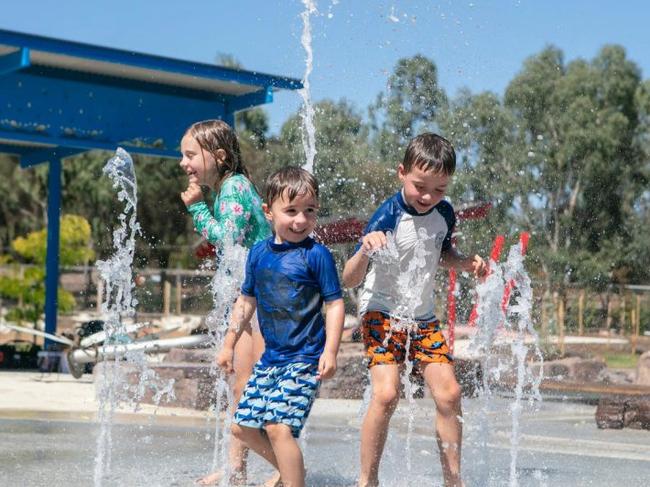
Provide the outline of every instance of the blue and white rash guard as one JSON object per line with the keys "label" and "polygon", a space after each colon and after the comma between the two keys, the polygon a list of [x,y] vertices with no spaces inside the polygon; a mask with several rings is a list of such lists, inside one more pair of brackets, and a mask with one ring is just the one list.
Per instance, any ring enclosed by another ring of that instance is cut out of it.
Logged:
{"label": "blue and white rash guard", "polygon": [[244,295],[256,298],[259,324],[265,343],[265,351],[261,359],[262,366],[281,366],[299,362],[317,364],[325,346],[325,325],[321,310],[323,303],[340,299],[342,294],[333,257],[326,247],[308,238],[299,243],[275,243],[273,236],[253,246],[248,256],[245,279],[241,290]]}
{"label": "blue and white rash guard", "polygon": [[[374,231],[390,232],[394,236],[398,258],[397,273],[409,272],[409,265],[415,256],[415,247],[419,240],[423,243],[426,253],[426,275],[416,288],[420,291],[419,303],[414,306],[411,317],[417,320],[428,321],[435,319],[434,294],[434,280],[440,258],[441,252],[450,249],[452,232],[456,221],[453,208],[449,202],[442,200],[426,213],[420,214],[405,202],[402,192],[400,191],[385,201],[373,215],[364,231],[364,235]],[[395,317],[400,317],[396,311],[402,301],[397,284],[396,269],[371,261],[361,292],[359,308],[361,313],[372,311],[379,311]],[[424,231],[427,238],[421,239]]]}

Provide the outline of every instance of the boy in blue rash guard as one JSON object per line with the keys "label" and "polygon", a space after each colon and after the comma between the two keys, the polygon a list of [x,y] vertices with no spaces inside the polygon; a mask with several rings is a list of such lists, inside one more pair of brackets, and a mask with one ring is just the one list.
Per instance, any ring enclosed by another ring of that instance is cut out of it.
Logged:
{"label": "boy in blue rash guard", "polygon": [[[327,248],[317,243],[309,236],[315,227],[318,207],[318,184],[310,173],[300,168],[288,167],[275,172],[268,180],[264,211],[273,228],[274,236],[253,246],[248,257],[244,283],[232,314],[231,323],[217,360],[218,365],[228,371],[232,370],[234,345],[257,308],[261,332],[265,342],[265,351],[248,381],[234,416],[232,434],[279,470],[284,486],[303,486],[305,474],[303,456],[296,440],[306,420],[316,395],[320,380],[330,378],[336,372],[336,359],[343,327],[344,307],[341,290],[333,258]],[[320,314],[324,302],[326,310],[326,319]]]}

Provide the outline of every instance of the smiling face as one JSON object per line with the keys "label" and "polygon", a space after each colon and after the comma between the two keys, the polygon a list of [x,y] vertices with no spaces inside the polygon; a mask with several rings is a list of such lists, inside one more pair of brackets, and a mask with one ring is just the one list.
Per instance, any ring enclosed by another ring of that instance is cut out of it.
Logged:
{"label": "smiling face", "polygon": [[187,175],[190,183],[195,183],[204,186],[214,187],[218,180],[217,163],[212,154],[202,149],[197,140],[188,133],[181,139],[181,151],[182,157],[179,163],[180,166]]}
{"label": "smiling face", "polygon": [[435,172],[431,170],[424,170],[420,167],[414,166],[409,172],[405,172],[403,165],[398,166],[398,176],[403,185],[405,202],[419,213],[426,213],[442,200],[446,193],[451,177],[441,172]]}
{"label": "smiling face", "polygon": [[272,224],[275,235],[275,243],[283,243],[285,242],[296,243],[300,242],[309,236],[314,229],[317,221],[318,201],[316,197],[310,192],[304,192],[297,195],[294,199],[290,201],[287,194],[289,190],[285,190],[280,197],[275,199],[270,206],[264,203],[263,208],[267,218]]}

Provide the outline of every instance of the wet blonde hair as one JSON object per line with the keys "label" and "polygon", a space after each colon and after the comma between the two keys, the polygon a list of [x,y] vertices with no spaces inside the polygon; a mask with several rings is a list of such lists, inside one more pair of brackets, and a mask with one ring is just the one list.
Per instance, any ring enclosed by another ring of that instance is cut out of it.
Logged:
{"label": "wet blonde hair", "polygon": [[[243,162],[241,156],[240,146],[236,135],[231,126],[221,120],[207,120],[194,123],[186,130],[185,135],[190,135],[198,143],[202,151],[210,153],[217,163],[218,181],[214,189],[218,191],[222,182],[229,177],[236,174],[243,174],[246,178],[250,180],[250,175]],[[222,149],[226,155],[225,159],[221,163],[217,157],[217,150]]]}

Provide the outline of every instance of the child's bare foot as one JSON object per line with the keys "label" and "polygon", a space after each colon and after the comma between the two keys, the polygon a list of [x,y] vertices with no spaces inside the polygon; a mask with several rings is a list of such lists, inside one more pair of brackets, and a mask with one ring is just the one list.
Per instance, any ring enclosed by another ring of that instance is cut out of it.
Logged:
{"label": "child's bare foot", "polygon": [[273,476],[266,480],[260,487],[283,487],[283,486],[279,472],[275,472]]}
{"label": "child's bare foot", "polygon": [[[209,486],[218,485],[223,477],[224,471],[218,470],[202,477],[196,480],[197,485],[202,485]],[[246,484],[244,475],[240,472],[233,472],[230,477],[230,481],[229,485],[236,486],[242,486]]]}
{"label": "child's bare foot", "polygon": [[217,485],[220,481],[224,473],[221,471],[217,471],[201,477],[195,481],[196,484],[209,486],[210,485]]}

